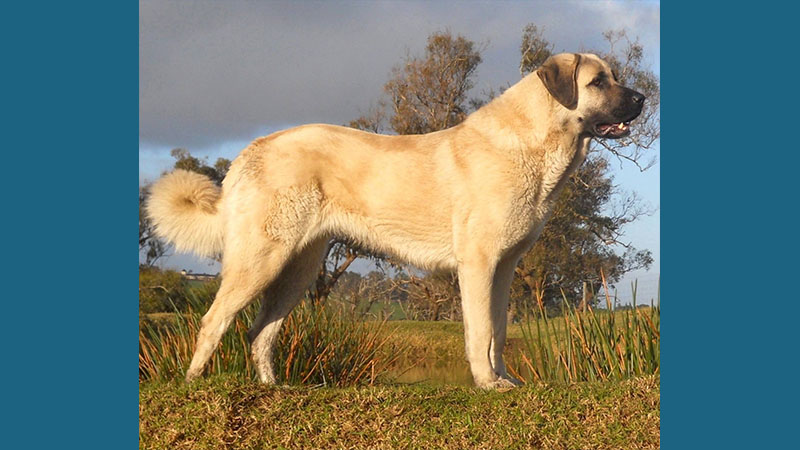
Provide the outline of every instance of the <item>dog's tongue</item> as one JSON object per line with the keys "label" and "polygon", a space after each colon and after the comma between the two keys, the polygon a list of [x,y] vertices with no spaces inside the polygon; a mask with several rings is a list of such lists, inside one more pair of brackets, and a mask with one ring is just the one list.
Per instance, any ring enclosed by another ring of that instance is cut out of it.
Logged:
{"label": "dog's tongue", "polygon": [[605,134],[611,132],[622,132],[628,130],[628,125],[622,122],[621,123],[611,124],[602,124],[598,125],[598,130]]}

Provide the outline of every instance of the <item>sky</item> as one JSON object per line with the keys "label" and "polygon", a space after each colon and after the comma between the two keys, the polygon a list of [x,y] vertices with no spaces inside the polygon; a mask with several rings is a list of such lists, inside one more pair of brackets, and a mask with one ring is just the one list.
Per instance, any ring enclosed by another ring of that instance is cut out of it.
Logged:
{"label": "sky", "polygon": [[[622,29],[644,46],[645,66],[660,74],[660,18],[658,2],[600,1],[449,2],[393,1],[263,1],[186,1],[140,0],[139,13],[139,184],[150,182],[172,166],[171,148],[183,148],[212,162],[221,156],[232,160],[252,139],[304,123],[344,124],[366,113],[378,101],[391,70],[407,55],[421,55],[428,34],[445,30],[461,35],[483,46],[483,61],[477,69],[474,95],[519,81],[519,48],[524,25],[535,22],[557,51],[574,52],[606,48],[602,32]],[[655,261],[650,270],[634,272],[617,284],[622,302],[629,300],[630,280],[639,279],[639,300],[655,297],[660,269],[660,172],[659,164],[642,173],[631,163],[621,163],[612,158],[615,179],[622,190],[635,192],[657,212],[630,225],[624,237],[636,247],[652,250]],[[174,254],[161,260],[162,267],[210,273],[218,273],[219,265],[185,254]],[[660,142],[649,153],[659,160]],[[356,269],[370,269],[362,263]]]}

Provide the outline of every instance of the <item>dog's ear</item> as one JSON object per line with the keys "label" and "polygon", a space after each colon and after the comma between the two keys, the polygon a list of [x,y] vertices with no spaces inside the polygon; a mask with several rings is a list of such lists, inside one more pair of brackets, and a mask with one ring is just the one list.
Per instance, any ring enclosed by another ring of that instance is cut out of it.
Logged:
{"label": "dog's ear", "polygon": [[573,110],[577,107],[578,97],[578,92],[577,79],[578,69],[581,58],[580,54],[573,54],[571,62],[568,54],[554,55],[547,59],[537,71],[537,74],[550,94],[560,103],[568,109]]}

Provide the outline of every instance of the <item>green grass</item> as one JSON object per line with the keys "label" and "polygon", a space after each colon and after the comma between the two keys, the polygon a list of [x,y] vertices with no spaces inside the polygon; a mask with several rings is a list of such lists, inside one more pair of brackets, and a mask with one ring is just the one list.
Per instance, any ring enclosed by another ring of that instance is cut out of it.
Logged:
{"label": "green grass", "polygon": [[464,358],[464,331],[462,322],[440,321],[392,321],[387,324],[387,330],[394,334],[396,340],[407,343],[410,349],[408,357],[432,360],[440,360]]}
{"label": "green grass", "polygon": [[660,448],[659,376],[651,376],[615,382],[559,384],[520,387],[507,392],[487,392],[470,387],[454,386],[437,387],[425,385],[406,386],[384,385],[359,387],[311,389],[304,387],[267,387],[230,374],[203,379],[190,385],[179,382],[149,382],[140,385],[140,449],[262,449],[359,448],[382,449],[509,449]]}

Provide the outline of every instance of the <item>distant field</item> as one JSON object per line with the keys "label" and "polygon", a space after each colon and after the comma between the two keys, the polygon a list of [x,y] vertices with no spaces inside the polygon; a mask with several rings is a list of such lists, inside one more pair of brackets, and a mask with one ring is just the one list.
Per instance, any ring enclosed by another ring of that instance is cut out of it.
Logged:
{"label": "distant field", "polygon": [[217,376],[188,385],[181,382],[140,384],[140,449],[218,449],[222,448],[325,449],[433,449],[654,449],[660,446],[659,377],[653,376],[617,382],[522,387],[506,392],[487,392],[465,386],[389,385],[346,388],[268,387],[232,376]]}

